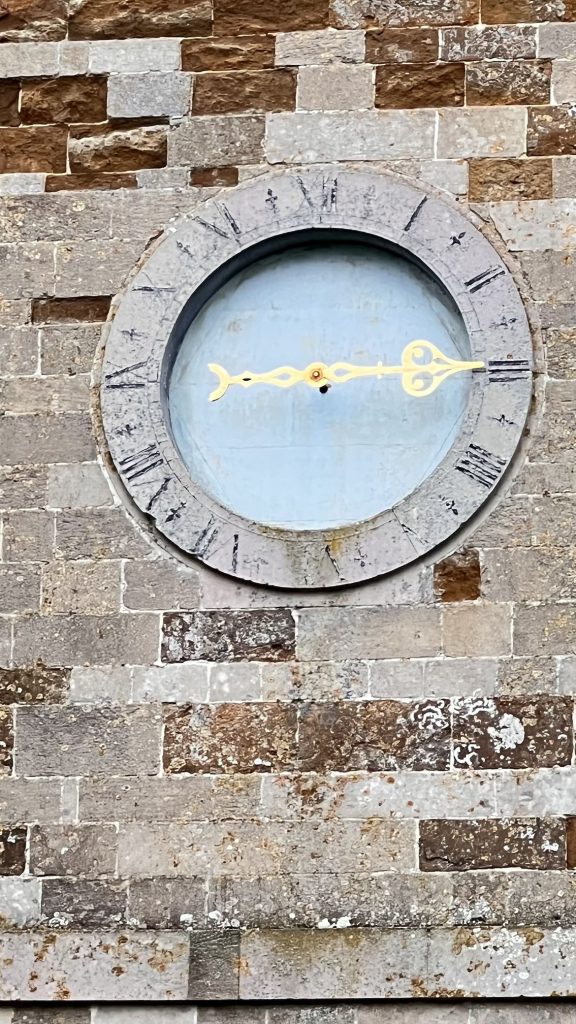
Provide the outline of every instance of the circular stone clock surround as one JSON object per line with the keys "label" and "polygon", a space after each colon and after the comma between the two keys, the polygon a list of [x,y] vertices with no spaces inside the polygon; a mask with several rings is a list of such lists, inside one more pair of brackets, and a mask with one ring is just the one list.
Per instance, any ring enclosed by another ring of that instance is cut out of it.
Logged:
{"label": "circular stone clock surround", "polygon": [[[316,169],[259,177],[198,206],[190,216],[170,225],[163,239],[147,257],[116,305],[106,344],[101,387],[103,425],[112,458],[125,487],[140,510],[153,519],[158,530],[184,552],[221,571],[251,582],[286,588],[332,587],[356,583],[394,570],[417,559],[459,530],[486,500],[502,478],[522,436],[532,394],[532,344],[526,314],[510,272],[488,240],[458,210],[402,179],[360,171],[337,171]],[[450,294],[466,326],[472,359],[484,366],[472,373],[468,401],[459,432],[444,458],[422,484],[393,508],[361,522],[329,530],[293,530],[249,521],[224,507],[192,478],[173,440],[168,417],[167,384],[175,350],[195,310],[231,273],[231,268],[273,251],[312,231],[317,238],[336,238],[339,232],[353,232],[380,246],[390,247],[426,268]]]}

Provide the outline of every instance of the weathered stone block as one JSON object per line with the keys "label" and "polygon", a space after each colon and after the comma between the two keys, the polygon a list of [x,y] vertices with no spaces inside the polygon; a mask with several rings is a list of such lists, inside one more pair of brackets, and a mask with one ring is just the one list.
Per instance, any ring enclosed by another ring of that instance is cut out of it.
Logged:
{"label": "weathered stone block", "polygon": [[206,930],[193,931],[190,936],[190,970],[188,995],[190,999],[237,999],[239,990],[240,933],[236,928],[225,931]]}
{"label": "weathered stone block", "polygon": [[30,375],[36,372],[38,361],[38,334],[36,329],[32,327],[19,329],[13,328],[0,329],[0,357],[2,361],[1,368],[2,376],[21,375]]}
{"label": "weathered stone block", "polygon": [[90,372],[94,356],[100,335],[100,329],[97,324],[75,325],[65,325],[45,326],[41,332],[40,342],[41,346],[41,369],[43,374],[50,375],[62,373],[71,374]]}
{"label": "weathered stone block", "polygon": [[[82,296],[71,298],[34,299],[32,305],[32,322],[41,324],[89,322],[104,322],[108,316],[111,300],[110,296]],[[62,215],[73,215],[74,207],[78,205],[76,200],[65,200],[66,206],[62,208],[62,198],[51,200],[55,215],[55,223],[61,222]],[[102,233],[108,236],[110,232],[110,213],[107,203],[95,205],[95,201],[91,197],[89,206],[90,214],[89,220],[93,221],[95,212],[107,211],[107,216],[102,221]],[[85,210],[87,201],[83,199],[81,205]],[[21,212],[17,206],[17,213]],[[52,372],[66,372],[60,370]],[[33,206],[30,212],[34,213]]]}
{"label": "weathered stone block", "polygon": [[10,829],[4,828],[0,831],[0,875],[5,876],[20,875],[24,873],[26,862],[26,850],[27,832],[26,828],[15,827]]}
{"label": "weathered stone block", "polygon": [[59,704],[64,702],[69,691],[70,670],[58,668],[47,668],[40,663],[30,668],[6,669],[0,670],[0,705],[47,704]]}
{"label": "weathered stone block", "polygon": [[372,697],[401,699],[442,698],[480,694],[490,695],[496,692],[498,676],[498,660],[494,658],[471,659],[465,658],[442,658],[438,659],[374,661],[370,663],[370,693]]}
{"label": "weathered stone block", "polygon": [[80,789],[80,817],[89,821],[160,822],[183,824],[221,817],[232,820],[259,816],[261,778],[256,774],[250,777],[232,778],[228,777],[212,778],[205,776],[193,776],[185,778],[163,777],[148,780],[144,792],[140,780],[127,778],[113,779],[92,778],[83,780]]}
{"label": "weathered stone block", "polygon": [[514,820],[506,819],[498,821],[485,820],[473,821],[428,820],[420,823],[420,871],[465,871],[492,868],[563,869],[566,863],[566,828],[563,821],[528,818]]}
{"label": "weathered stone block", "polygon": [[138,533],[132,520],[122,508],[113,509],[77,509],[63,510],[56,514],[56,555],[61,558],[68,559],[88,558],[99,559],[136,558],[148,553],[148,546],[142,536]]}
{"label": "weathered stone block", "polygon": [[0,52],[0,78],[18,78],[50,76],[58,74],[58,64],[59,44],[55,42],[7,42],[2,44]]}
{"label": "weathered stone block", "polygon": [[0,775],[11,775],[13,766],[13,748],[14,740],[13,713],[11,709],[7,708],[0,708]]}
{"label": "weathered stone block", "polygon": [[455,109],[444,109],[439,112],[438,146],[437,150],[438,156],[447,158],[482,157],[493,157],[495,153],[502,157],[523,155],[525,148],[525,115],[521,108],[502,108],[496,112],[490,108],[472,108],[460,111]]}
{"label": "weathered stone block", "polygon": [[37,879],[0,878],[0,913],[4,929],[7,927],[27,928],[38,924],[40,920],[40,908],[41,888],[40,883]]}
{"label": "weathered stone block", "polygon": [[0,565],[0,612],[7,613],[37,611],[40,606],[40,595],[41,583],[39,567],[34,566]]}
{"label": "weathered stone block", "polygon": [[448,770],[450,762],[450,725],[448,702],[431,701],[415,704],[390,701],[373,701],[343,704],[314,704],[302,707],[299,716],[298,743],[298,761],[303,771],[370,771],[407,769],[416,770]]}
{"label": "weathered stone block", "polygon": [[56,509],[93,507],[99,507],[113,504],[113,493],[99,464],[95,463],[80,463],[71,465],[61,464],[48,467],[46,497],[47,506]]}
{"label": "weathered stone block", "polygon": [[434,112],[416,111],[369,111],[356,114],[344,112],[281,114],[270,115],[268,119],[265,150],[267,158],[271,163],[291,163],[339,160],[383,160],[391,158],[432,157],[434,145]]}
{"label": "weathered stone block", "polygon": [[541,550],[534,548],[509,551],[494,550],[483,553],[483,588],[485,597],[491,601],[531,601],[564,599],[576,596],[576,569],[571,549],[560,551],[553,550],[544,557]]}
{"label": "weathered stone block", "polygon": [[440,612],[431,608],[419,607],[415,608],[385,608],[305,609],[300,612],[298,618],[297,649],[299,658],[306,661],[414,657],[433,657],[440,653]]}
{"label": "weathered stone block", "polygon": [[506,604],[467,604],[457,605],[443,608],[443,625],[444,653],[449,657],[473,657],[505,655],[511,653],[511,606]]}
{"label": "weathered stone block", "polygon": [[[276,34],[275,65],[280,66],[291,66],[302,67],[308,65],[316,66],[335,63],[359,63],[364,60],[365,48],[364,33],[360,31],[352,31],[327,29],[323,31],[290,32]],[[373,63],[372,59],[366,52],[366,60]]]}
{"label": "weathered stone block", "polygon": [[54,517],[50,512],[38,510],[12,512],[5,516],[2,548],[4,557],[8,562],[47,561],[52,557],[54,549]]}
{"label": "weathered stone block", "polygon": [[121,173],[93,172],[81,174],[46,175],[45,193],[53,193],[65,191],[72,191],[99,190],[106,191],[125,189],[136,189],[138,185],[137,174],[128,172]]}
{"label": "weathered stone block", "polygon": [[521,657],[501,658],[498,665],[498,678],[497,693],[504,697],[523,697],[546,693],[555,693],[559,692],[558,679],[558,668],[555,658]]}
{"label": "weathered stone block", "polygon": [[542,25],[539,29],[539,53],[540,57],[561,58],[576,58],[576,24],[559,24],[551,23]]}
{"label": "weathered stone block", "polygon": [[438,30],[433,28],[404,28],[400,29],[387,28],[378,30],[371,30],[366,33],[366,62],[373,64],[408,63],[425,64],[437,61],[439,49],[439,39]]}
{"label": "weathered stone block", "polygon": [[20,1000],[23,992],[29,992],[29,975],[34,974],[32,997],[36,1000],[85,1000],[88,992],[92,1000],[182,1000],[186,998],[188,986],[189,944],[187,936],[158,931],[153,933],[131,932],[100,932],[88,933],[55,931],[32,934],[6,934],[0,938],[0,954],[6,965],[0,983],[0,997],[6,1001]]}
{"label": "weathered stone block", "polygon": [[279,704],[223,704],[216,707],[200,706],[170,710],[165,717],[164,744],[164,769],[168,772],[203,772],[207,773],[281,771],[294,767],[296,760],[297,708]]}
{"label": "weathered stone block", "polygon": [[5,0],[0,17],[0,42],[23,42],[31,40],[45,41],[62,39],[66,36],[67,10],[67,4],[65,0]]}
{"label": "weathered stone block", "polygon": [[208,666],[209,672],[209,703],[222,702],[228,703],[233,702],[256,701],[260,700],[262,696],[261,675],[262,667],[259,663],[241,663],[221,664]]}
{"label": "weathered stone block", "polygon": [[453,715],[453,746],[455,766],[474,768],[535,768],[570,764],[573,738],[572,715],[572,702],[568,697],[547,696],[530,698],[487,698],[475,697],[459,699],[454,702]]}
{"label": "weathered stone block", "polygon": [[539,606],[519,606],[514,616],[514,653],[521,655],[570,654],[574,652],[576,632],[576,622],[571,604],[551,604]]}
{"label": "weathered stone block", "polygon": [[576,128],[570,106],[550,106],[539,108],[531,108],[528,112],[527,143],[527,152],[529,156],[563,155],[576,153]]}
{"label": "weathered stone block", "polygon": [[163,38],[150,39],[136,39],[97,41],[91,43],[89,50],[89,73],[94,74],[111,74],[115,73],[128,74],[141,72],[145,73],[157,71],[176,71],[180,69],[180,43],[179,39]]}
{"label": "weathered stone block", "polygon": [[[0,244],[0,265],[3,277],[3,292],[8,300],[30,298],[40,290],[48,294],[54,290],[54,248],[52,244],[42,243],[18,245],[18,244]],[[0,142],[2,130],[0,128]]]}
{"label": "weathered stone block", "polygon": [[288,68],[279,68],[275,70],[209,73],[203,74],[195,79],[192,107],[192,114],[197,115],[216,115],[230,113],[261,113],[275,111],[294,110],[296,101],[296,73]]}
{"label": "weathered stone block", "polygon": [[68,133],[67,128],[55,126],[42,126],[10,128],[12,127],[0,127],[0,173],[15,172],[44,172],[61,173],[66,170],[66,157]]}
{"label": "weathered stone block", "polygon": [[140,0],[139,5],[119,5],[111,0],[83,0],[72,8],[69,23],[69,34],[71,39],[121,39],[133,37],[164,37],[194,35],[208,35],[211,31],[211,6],[209,0],[189,0],[185,3],[180,0]]}
{"label": "weathered stone block", "polygon": [[358,28],[362,27],[373,28],[375,24],[387,26],[418,26],[467,24],[478,20],[478,0],[445,0],[441,4],[436,0],[373,0],[331,0],[331,12],[333,24],[340,28]]}
{"label": "weathered stone block", "polygon": [[184,879],[178,878],[164,879],[139,879],[130,883],[128,915],[131,921],[137,922],[139,928],[199,928],[206,924],[206,879]]}
{"label": "weathered stone block", "polygon": [[262,157],[262,144],[264,136],[264,121],[262,117],[246,116],[236,117],[210,117],[193,120],[190,124],[173,129],[168,136],[168,165],[184,164],[195,167],[211,167],[217,165],[239,164],[258,162]]}
{"label": "weathered stone block", "polygon": [[107,243],[82,241],[56,244],[55,288],[57,296],[95,295],[93,296],[109,295],[118,291],[141,254],[142,244],[138,241],[127,241],[115,240]]}
{"label": "weathered stone block", "polygon": [[121,881],[48,878],[42,882],[42,916],[49,927],[66,927],[82,929],[116,928],[122,924],[126,916],[127,894],[126,883]]}
{"label": "weathered stone block", "polygon": [[15,173],[13,174],[4,174],[0,176],[0,195],[15,195],[36,194],[44,192],[46,175],[41,173]]}
{"label": "weathered stone block", "polygon": [[548,61],[486,61],[466,65],[466,104],[472,106],[479,106],[509,104],[546,104],[550,102],[552,66]]}
{"label": "weathered stone block", "polygon": [[[511,60],[536,58],[537,29],[533,26],[508,24],[501,26],[474,26],[462,28],[447,28],[442,30],[440,36],[440,59],[444,61],[479,60]],[[549,55],[540,51],[539,56],[544,57]]]}
{"label": "weathered stone block", "polygon": [[46,566],[43,573],[42,609],[45,614],[85,614],[104,615],[120,611],[121,596],[121,571],[119,562],[100,562],[90,563],[85,561],[78,563],[53,562]]}
{"label": "weathered stone block", "polygon": [[353,110],[371,109],[374,104],[373,70],[367,66],[333,65],[301,68],[298,75],[297,109],[302,110]]}
{"label": "weathered stone block", "polygon": [[336,662],[320,662],[268,665],[261,665],[262,687],[262,699],[267,700],[350,700],[367,697],[369,692],[368,667],[366,663],[356,661]]}
{"label": "weathered stone block", "polygon": [[576,17],[576,9],[573,0],[482,0],[482,19],[488,23],[516,23],[571,21]]}
{"label": "weathered stone block", "polygon": [[156,775],[159,770],[161,714],[151,706],[86,708],[76,704],[73,708],[20,708],[18,712],[18,726],[16,756],[17,773],[28,775],[75,775],[113,773],[121,775]]}
{"label": "weathered stone block", "polygon": [[123,603],[126,608],[141,610],[154,609],[184,609],[196,608],[199,603],[199,584],[198,575],[194,570],[180,564],[174,560],[160,559],[154,561],[126,563],[124,571],[124,582]]}
{"label": "weathered stone block", "polygon": [[393,822],[377,819],[360,821],[319,822],[249,821],[186,824],[171,832],[163,825],[121,825],[119,835],[119,872],[122,877],[194,877],[206,875],[208,869],[216,876],[246,878],[288,875],[298,863],[298,870],[305,874],[339,875],[388,871],[415,871],[416,823],[412,821]]}
{"label": "weathered stone block", "polygon": [[182,67],[184,71],[201,72],[261,70],[274,67],[274,35],[255,35],[227,36],[205,39],[199,38],[182,40]]}
{"label": "weathered stone block", "polygon": [[471,201],[533,200],[551,199],[553,194],[553,181],[552,160],[548,159],[531,158],[512,160],[486,159],[470,161],[470,172],[469,195]]}
{"label": "weathered stone block", "polygon": [[227,612],[205,611],[186,614],[169,613],[163,616],[162,660],[169,663],[191,660],[222,661],[229,660],[285,661],[294,659],[295,639],[295,626],[293,617],[288,611],[279,609],[267,611],[233,611]]}
{"label": "weathered stone block", "polygon": [[133,615],[121,614],[101,616],[80,615],[70,618],[59,616],[31,618],[18,621],[15,627],[14,661],[18,664],[29,664],[39,659],[52,666],[92,663],[99,664],[116,664],[133,663],[143,660],[154,662],[158,655],[159,616],[149,614]]}
{"label": "weathered stone block", "polygon": [[280,6],[267,4],[264,0],[214,0],[214,35],[241,35],[245,33],[267,31],[278,32],[327,28],[329,21],[329,0],[288,0]]}
{"label": "weathered stone block", "polygon": [[0,815],[3,822],[12,824],[24,821],[33,821],[50,824],[60,822],[62,813],[62,780],[24,779],[1,778],[0,783]]}
{"label": "weathered stone block", "polygon": [[[173,71],[172,73],[154,73],[135,75],[112,75],[108,81],[108,116],[115,118],[144,117],[178,117],[186,115],[189,111],[192,92],[192,76]],[[100,120],[105,120],[105,114]]]}
{"label": "weathered stone block", "polygon": [[19,509],[38,508],[44,505],[45,501],[47,481],[47,470],[43,467],[15,467],[0,468],[0,507],[4,509]]}
{"label": "weathered stone block", "polygon": [[436,64],[385,65],[376,68],[376,83],[375,104],[377,108],[414,108],[462,106],[464,102],[464,64]]}
{"label": "weathered stone block", "polygon": [[30,838],[30,870],[33,875],[42,876],[61,875],[82,878],[95,878],[114,874],[116,865],[117,845],[116,829],[111,825],[95,825],[91,824],[49,828],[42,826],[32,826]]}
{"label": "weathered stone block", "polygon": [[161,127],[140,127],[124,130],[115,130],[107,125],[101,131],[99,127],[91,128],[79,128],[72,131],[68,151],[71,171],[80,173],[97,172],[133,171],[148,167],[153,168],[166,166],[167,158],[167,143],[166,130]]}
{"label": "weathered stone block", "polygon": [[103,77],[66,76],[61,78],[52,79],[23,85],[21,101],[21,115],[23,123],[35,125],[62,122],[97,122],[106,120],[107,79]]}
{"label": "weathered stone block", "polygon": [[126,666],[109,666],[78,667],[71,669],[70,699],[71,703],[86,703],[90,704],[115,703],[129,703],[132,699],[132,680],[133,670]]}
{"label": "weathered stone block", "polygon": [[0,125],[7,126],[16,126],[20,124],[19,106],[20,90],[20,84],[18,81],[0,80]]}
{"label": "weathered stone block", "polygon": [[481,595],[481,572],[478,552],[472,548],[451,556],[434,566],[434,586],[437,597],[443,602],[471,601],[478,599]]}

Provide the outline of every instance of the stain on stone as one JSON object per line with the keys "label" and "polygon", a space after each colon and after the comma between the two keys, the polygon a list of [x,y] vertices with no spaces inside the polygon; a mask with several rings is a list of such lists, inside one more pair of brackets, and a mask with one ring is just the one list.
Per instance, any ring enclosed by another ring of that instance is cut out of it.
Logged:
{"label": "stain on stone", "polygon": [[540,768],[567,765],[571,764],[573,744],[572,701],[569,697],[549,696],[534,699],[475,697],[456,699],[453,709],[453,755],[455,767],[488,769],[505,768]]}
{"label": "stain on stone", "polygon": [[0,834],[0,876],[11,876],[20,875],[25,871],[27,830],[24,826],[8,829],[1,829]]}
{"label": "stain on stone", "polygon": [[549,870],[564,869],[566,862],[565,826],[563,820],[549,820],[532,818],[493,820],[430,820],[420,821],[419,862],[421,871],[458,871],[481,870],[492,868],[515,868]]}
{"label": "stain on stone", "polygon": [[189,613],[166,613],[163,618],[162,662],[175,663],[191,660],[222,661],[262,661],[269,662],[295,660],[295,623],[290,611],[283,609],[268,610],[200,611]]}
{"label": "stain on stone", "polygon": [[104,322],[108,316],[111,300],[111,296],[87,296],[89,297],[32,299],[32,322],[42,324],[57,323]]}
{"label": "stain on stone", "polygon": [[296,762],[297,711],[295,707],[287,704],[261,704],[234,703],[211,706],[197,705],[168,711],[165,718],[164,768],[167,773],[218,773],[283,771],[294,767]]}
{"label": "stain on stone", "polygon": [[67,668],[49,668],[40,663],[28,668],[0,669],[0,704],[4,705],[33,704],[54,704],[63,703],[68,695],[71,670]]}
{"label": "stain on stone", "polygon": [[478,550],[467,550],[455,554],[434,566],[434,588],[437,598],[443,602],[473,601],[481,597],[481,572]]}

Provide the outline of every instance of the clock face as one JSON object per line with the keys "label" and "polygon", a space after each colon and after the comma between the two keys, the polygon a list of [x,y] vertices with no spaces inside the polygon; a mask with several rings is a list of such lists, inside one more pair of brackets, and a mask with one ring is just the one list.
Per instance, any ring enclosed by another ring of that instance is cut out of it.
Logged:
{"label": "clock face", "polygon": [[142,264],[113,308],[102,369],[102,418],[111,456],[130,502],[182,553],[240,579],[284,588],[337,587],[385,574],[417,560],[462,531],[502,481],[522,438],[532,398],[532,342],[525,311],[510,271],[494,247],[457,208],[407,182],[388,175],[315,169],[258,177],[196,207],[145,254]]}
{"label": "clock face", "polygon": [[[180,343],[168,385],[170,422],[176,445],[193,478],[219,503],[247,519],[295,530],[334,529],[367,520],[398,504],[424,481],[443,459],[457,435],[470,396],[472,359],[466,327],[454,301],[434,278],[408,259],[376,245],[342,239],[296,246],[251,263],[217,290],[194,318]],[[425,371],[436,349],[461,368],[431,388],[433,373]],[[423,345],[420,376],[402,373],[404,354],[416,341]],[[334,380],[327,368],[347,364]]]}

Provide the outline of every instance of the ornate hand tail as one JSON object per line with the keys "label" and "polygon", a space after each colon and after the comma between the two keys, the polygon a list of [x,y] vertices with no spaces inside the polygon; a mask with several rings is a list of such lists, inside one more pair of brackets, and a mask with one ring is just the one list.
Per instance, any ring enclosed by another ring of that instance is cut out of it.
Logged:
{"label": "ornate hand tail", "polygon": [[208,367],[218,378],[219,382],[217,387],[210,393],[209,398],[210,401],[214,401],[222,397],[226,392],[231,382],[230,376],[224,368],[218,364],[210,363]]}

